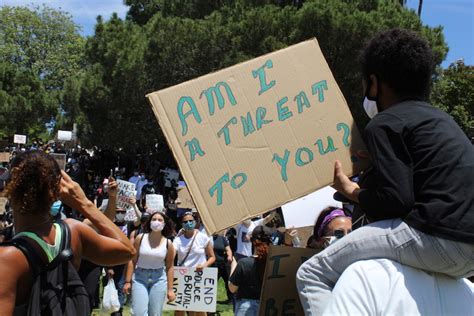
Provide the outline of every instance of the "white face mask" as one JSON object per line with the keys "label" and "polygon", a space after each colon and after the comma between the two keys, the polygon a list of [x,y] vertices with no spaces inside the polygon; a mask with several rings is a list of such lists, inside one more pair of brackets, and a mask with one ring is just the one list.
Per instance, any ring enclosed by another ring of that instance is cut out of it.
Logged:
{"label": "white face mask", "polygon": [[376,101],[369,100],[366,96],[363,102],[363,106],[367,115],[372,119],[378,112],[378,110]]}
{"label": "white face mask", "polygon": [[164,223],[157,221],[152,221],[150,224],[151,231],[152,230],[156,232],[157,231],[162,231],[165,225]]}
{"label": "white face mask", "polygon": [[325,247],[325,248],[330,246],[330,245],[334,243],[339,239],[335,236],[330,236],[328,239],[326,236]]}
{"label": "white face mask", "polygon": [[117,213],[115,217],[116,221],[119,222],[123,222],[125,218],[125,213]]}

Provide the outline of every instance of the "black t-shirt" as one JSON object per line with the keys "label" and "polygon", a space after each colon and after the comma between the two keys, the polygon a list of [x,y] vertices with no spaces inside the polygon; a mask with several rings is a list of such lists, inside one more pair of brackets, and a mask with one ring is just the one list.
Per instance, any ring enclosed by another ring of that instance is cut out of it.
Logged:
{"label": "black t-shirt", "polygon": [[450,116],[424,102],[406,101],[393,106],[376,115],[369,123],[365,130],[366,144],[371,155],[374,171],[372,185],[359,194],[360,205],[370,218],[377,220],[393,218],[401,218],[409,225],[425,233],[447,239],[470,243],[474,243],[474,149],[468,138]]}
{"label": "black t-shirt", "polygon": [[215,262],[215,266],[223,264],[226,262],[227,255],[225,247],[229,247],[229,242],[225,236],[217,235],[213,235],[213,239],[214,251],[216,258]]}
{"label": "black t-shirt", "polygon": [[230,282],[235,285],[239,287],[237,293],[236,292],[237,299],[250,299],[259,300],[263,282],[258,274],[257,261],[255,257],[247,257],[242,259],[238,262],[237,266],[234,272],[230,278]]}

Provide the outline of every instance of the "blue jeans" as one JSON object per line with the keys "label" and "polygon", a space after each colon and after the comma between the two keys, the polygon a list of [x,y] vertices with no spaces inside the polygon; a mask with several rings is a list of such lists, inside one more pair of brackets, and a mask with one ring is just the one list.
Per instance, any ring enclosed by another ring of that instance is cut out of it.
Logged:
{"label": "blue jeans", "polygon": [[162,315],[162,311],[167,293],[167,278],[165,268],[157,269],[148,269],[136,268],[132,281],[132,289],[131,293],[132,297],[132,314],[142,316],[155,316]]}
{"label": "blue jeans", "polygon": [[235,316],[257,316],[259,311],[259,305],[260,301],[259,300],[249,299],[237,299],[236,301],[235,312]]}
{"label": "blue jeans", "polygon": [[402,264],[427,271],[445,274],[455,278],[461,278],[474,274],[474,245],[435,237],[419,231],[409,226],[400,219],[392,219],[372,223],[366,226],[359,228],[314,256],[301,265],[297,272],[296,279],[297,286],[302,305],[306,315],[319,315],[323,314],[324,309],[331,298],[331,292],[340,276],[347,267],[356,261],[379,258],[384,258],[396,261]]}

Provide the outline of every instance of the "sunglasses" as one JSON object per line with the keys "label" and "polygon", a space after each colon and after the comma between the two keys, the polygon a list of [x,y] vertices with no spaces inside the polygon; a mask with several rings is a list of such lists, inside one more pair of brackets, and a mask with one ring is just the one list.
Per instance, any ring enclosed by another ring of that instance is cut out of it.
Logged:
{"label": "sunglasses", "polygon": [[181,223],[185,224],[194,222],[194,220],[186,220],[188,221],[184,221]]}
{"label": "sunglasses", "polygon": [[350,233],[351,233],[352,230],[348,230],[346,231],[339,229],[340,230],[335,230],[333,236],[337,238],[338,239],[339,239]]}

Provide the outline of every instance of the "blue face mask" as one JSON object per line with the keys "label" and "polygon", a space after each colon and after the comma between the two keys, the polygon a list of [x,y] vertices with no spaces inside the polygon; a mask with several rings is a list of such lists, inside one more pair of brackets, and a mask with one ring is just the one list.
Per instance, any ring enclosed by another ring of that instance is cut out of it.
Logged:
{"label": "blue face mask", "polygon": [[60,201],[55,201],[52,205],[50,209],[50,213],[54,218],[59,213],[62,208],[62,202]]}
{"label": "blue face mask", "polygon": [[192,230],[194,229],[196,225],[195,221],[187,221],[183,223],[183,227],[184,229],[190,231],[188,230]]}

